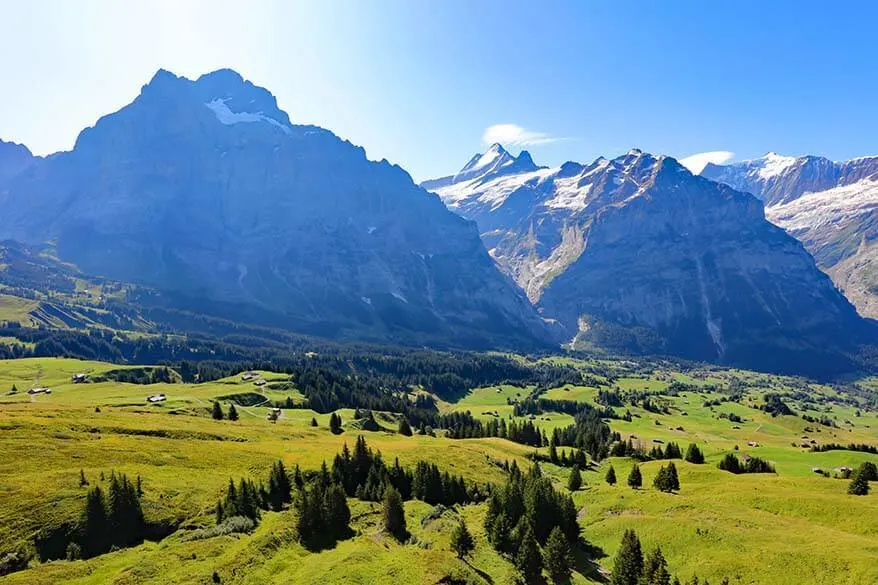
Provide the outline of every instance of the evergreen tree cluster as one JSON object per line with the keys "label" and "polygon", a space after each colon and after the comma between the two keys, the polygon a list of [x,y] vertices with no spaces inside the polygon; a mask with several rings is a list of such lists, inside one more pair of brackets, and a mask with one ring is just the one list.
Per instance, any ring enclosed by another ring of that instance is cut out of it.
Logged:
{"label": "evergreen tree cluster", "polygon": [[736,474],[751,473],[776,473],[774,466],[767,461],[756,457],[751,457],[742,461],[734,453],[727,453],[718,465],[719,469]]}
{"label": "evergreen tree cluster", "polygon": [[859,452],[864,452],[878,455],[878,446],[867,444],[858,444],[852,443],[845,445],[834,443],[826,443],[824,444],[812,445],[810,449],[813,452],[823,452],[835,450],[845,450]]}
{"label": "evergreen tree cluster", "polygon": [[339,434],[344,431],[342,431],[342,420],[340,416],[334,412],[330,416],[329,425],[330,431],[334,434]]}
{"label": "evergreen tree cluster", "polygon": [[[552,569],[559,574],[563,573],[563,559],[567,559],[569,569],[569,555],[563,554],[565,549],[569,551],[569,543],[579,541],[579,530],[576,508],[571,496],[555,491],[550,479],[542,476],[538,464],[524,475],[513,462],[506,484],[493,490],[488,500],[484,526],[489,541],[496,550],[512,557],[514,563],[525,579],[531,581],[540,574],[544,561],[538,546],[543,545],[546,556],[552,554]],[[558,532],[551,547],[548,542],[554,531]]]}
{"label": "evergreen tree cluster", "polygon": [[106,553],[113,547],[126,547],[136,545],[143,541],[146,531],[146,525],[137,487],[123,474],[112,472],[106,492],[99,486],[94,486],[88,491],[79,534],[78,544],[80,553],[86,558]]}
{"label": "evergreen tree cluster", "polygon": [[308,548],[317,548],[328,545],[346,537],[350,532],[349,524],[351,516],[345,492],[340,484],[332,480],[328,473],[321,473],[306,481],[297,491],[294,500],[294,507],[297,512],[297,530],[300,541]]}
{"label": "evergreen tree cluster", "polygon": [[[644,557],[641,543],[636,533],[629,529],[624,533],[620,547],[616,555],[609,585],[672,585],[680,585],[679,578],[672,578],[665,558],[659,546],[655,548]],[[690,582],[695,585],[709,585],[708,581],[700,581],[695,575]],[[722,580],[725,585],[729,582],[727,578]]]}
{"label": "evergreen tree cluster", "polygon": [[[641,461],[671,459],[682,459],[683,455],[681,449],[676,443],[672,442],[667,443],[663,449],[660,445],[655,445],[648,451],[640,444],[635,444],[631,438],[626,441],[620,441],[613,443],[609,451],[609,455],[613,457],[630,457],[636,460]],[[690,451],[694,445],[690,445]]]}
{"label": "evergreen tree cluster", "polygon": [[676,467],[672,461],[666,466],[662,466],[655,478],[653,484],[655,488],[661,491],[670,493],[672,492],[679,491],[680,485],[676,468]]}
{"label": "evergreen tree cluster", "polygon": [[878,481],[878,468],[873,462],[863,462],[853,474],[848,490],[848,493],[852,495],[868,495],[870,488],[869,481]]}
{"label": "evergreen tree cluster", "polygon": [[430,504],[442,504],[448,506],[483,500],[483,490],[473,484],[468,485],[462,477],[440,471],[437,465],[422,461],[417,462],[413,472],[402,468],[397,458],[389,468],[383,461],[379,453],[375,453],[368,447],[364,437],[359,435],[352,453],[345,443],[341,453],[337,454],[333,461],[331,475],[334,480],[342,486],[348,496],[370,501],[383,501],[386,489],[395,489],[404,501],[413,498],[422,500]]}
{"label": "evergreen tree cluster", "polygon": [[703,453],[695,443],[691,443],[688,447],[685,456],[685,460],[690,463],[697,464],[703,464],[705,459]]}
{"label": "evergreen tree cluster", "polygon": [[217,524],[234,517],[246,517],[258,523],[261,516],[261,510],[268,510],[270,505],[268,493],[262,485],[258,486],[251,480],[241,479],[237,485],[230,479],[223,499],[217,503],[215,514]]}

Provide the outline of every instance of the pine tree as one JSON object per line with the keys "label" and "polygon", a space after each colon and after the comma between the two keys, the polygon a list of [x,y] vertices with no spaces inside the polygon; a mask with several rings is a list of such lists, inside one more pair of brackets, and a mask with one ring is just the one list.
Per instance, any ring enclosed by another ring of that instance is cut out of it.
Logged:
{"label": "pine tree", "polygon": [[577,491],[581,488],[582,484],[582,478],[578,466],[574,465],[570,474],[568,481],[568,489],[571,491]]}
{"label": "pine tree", "polygon": [[13,384],[10,390],[9,394],[15,394],[19,391],[18,390],[15,384]]}
{"label": "pine tree", "polygon": [[550,534],[543,553],[545,566],[552,580],[556,582],[561,582],[568,578],[571,572],[572,556],[569,544],[566,537],[560,528],[556,526]]}
{"label": "pine tree", "polygon": [[136,491],[138,498],[143,496],[142,481],[140,475],[138,475],[136,479]]}
{"label": "pine tree", "polygon": [[667,469],[667,478],[668,483],[669,491],[679,491],[680,485],[676,467],[673,462],[669,462]]}
{"label": "pine tree", "polygon": [[89,483],[85,476],[84,472],[81,468],[80,472],[79,485],[80,487],[84,487],[89,485]]}
{"label": "pine tree", "polygon": [[406,418],[402,417],[399,422],[398,429],[399,434],[406,436],[412,436],[412,430]]}
{"label": "pine tree", "polygon": [[239,418],[239,416],[236,408],[234,404],[235,403],[231,403],[229,407],[228,416],[228,420],[233,421],[237,421]]}
{"label": "pine tree", "polygon": [[458,558],[462,559],[469,554],[474,548],[474,540],[464,520],[461,518],[459,523],[452,533],[451,538],[451,544],[452,550],[456,553]]}
{"label": "pine tree", "polygon": [[312,417],[310,424],[311,427],[317,427],[318,425],[316,418]]}
{"label": "pine tree", "polygon": [[642,475],[638,464],[635,463],[627,479],[628,485],[633,488],[640,488],[642,485]]}
{"label": "pine tree", "polygon": [[854,475],[848,488],[848,494],[861,496],[868,495],[870,487],[867,478],[867,472],[864,471],[863,467],[860,467]]}
{"label": "pine tree", "polygon": [[704,464],[704,455],[695,443],[692,443],[688,446],[685,458],[686,461],[695,464]]}
{"label": "pine tree", "polygon": [[222,420],[224,417],[221,405],[220,406],[219,402],[214,401],[212,408],[212,418],[215,420]]}
{"label": "pine tree", "polygon": [[330,417],[329,423],[330,431],[334,434],[340,434],[342,431],[342,420],[340,416],[333,412]]}
{"label": "pine tree", "polygon": [[858,470],[858,472],[864,476],[867,481],[878,481],[878,466],[874,463],[870,461],[867,461],[862,463]]}
{"label": "pine tree", "polygon": [[557,450],[557,439],[555,434],[553,434],[549,445],[549,458],[552,463],[557,464],[559,460]]}
{"label": "pine tree", "polygon": [[530,583],[537,581],[542,573],[542,560],[533,531],[529,525],[525,525],[522,536],[521,541],[518,551],[515,556],[514,561],[515,566],[524,578],[525,582]]}
{"label": "pine tree", "polygon": [[102,554],[109,550],[107,509],[104,495],[100,486],[95,486],[88,491],[84,513],[82,535],[82,548],[85,556],[90,557]]}
{"label": "pine tree", "polygon": [[646,557],[641,578],[641,585],[670,585],[670,575],[667,568],[667,563],[660,548],[657,547]]}
{"label": "pine tree", "polygon": [[383,517],[385,529],[398,540],[401,541],[406,538],[407,534],[405,512],[400,494],[395,488],[389,487],[385,492],[383,506]]}
{"label": "pine tree", "polygon": [[326,491],[324,495],[323,514],[324,512],[325,523],[331,534],[335,538],[342,538],[350,530],[349,526],[351,515],[346,496],[344,491],[341,486],[337,484],[333,484]]}
{"label": "pine tree", "polygon": [[605,478],[606,482],[610,485],[615,485],[617,480],[614,468],[612,465],[610,465]]}
{"label": "pine tree", "polygon": [[615,558],[611,581],[611,585],[638,585],[640,579],[643,572],[643,559],[640,541],[633,530],[627,529],[624,534],[619,550]]}

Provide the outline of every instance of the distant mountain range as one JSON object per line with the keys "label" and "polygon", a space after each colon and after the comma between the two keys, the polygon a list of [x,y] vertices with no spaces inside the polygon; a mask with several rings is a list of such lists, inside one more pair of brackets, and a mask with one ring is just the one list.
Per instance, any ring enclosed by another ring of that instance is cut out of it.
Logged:
{"label": "distant mountain range", "polygon": [[484,243],[499,266],[517,281],[544,316],[560,320],[577,344],[618,345],[625,349],[672,353],[693,358],[770,367],[799,362],[828,348],[843,350],[846,336],[856,337],[865,328],[854,309],[819,269],[801,244],[765,219],[762,204],[753,196],[692,174],[673,159],[633,150],[611,161],[602,157],[589,164],[569,162],[555,168],[538,167],[527,152],[515,157],[495,143],[485,153],[474,156],[458,174],[421,184],[439,195],[449,208],[478,224]]}
{"label": "distant mountain range", "polygon": [[229,70],[220,70],[193,81],[160,70],[133,102],[81,132],[72,151],[38,159],[17,145],[3,144],[0,153],[0,237],[35,245],[51,242],[58,257],[91,274],[153,286],[189,297],[254,308],[277,315],[275,324],[326,337],[472,347],[538,347],[548,338],[545,326],[523,294],[495,266],[481,244],[475,226],[447,210],[438,198],[417,187],[405,171],[387,162],[368,161],[363,150],[318,127],[293,125],[270,93]]}
{"label": "distant mountain range", "polygon": [[864,157],[842,162],[834,162],[822,157],[813,156],[791,157],[770,153],[762,158],[724,166],[708,164],[701,175],[753,194],[765,202],[767,217],[804,243],[819,264],[864,316],[878,318],[878,156]]}
{"label": "distant mountain range", "polygon": [[[694,175],[671,158],[633,150],[617,159],[539,167],[526,151],[515,157],[498,144],[472,157],[457,174],[415,185],[406,171],[385,161],[368,161],[364,150],[319,127],[293,124],[270,92],[225,69],[191,80],[160,70],[132,103],[83,130],[71,151],[36,158],[22,145],[0,142],[0,237],[3,254],[16,262],[0,263],[0,292],[18,286],[34,291],[54,270],[65,275],[48,290],[65,290],[83,274],[109,279],[108,291],[135,284],[113,310],[113,323],[131,319],[150,332],[209,315],[221,318],[226,332],[237,322],[331,338],[459,348],[540,350],[568,341],[576,347],[671,355],[758,368],[820,374],[852,368],[864,345],[877,341],[873,324],[861,318],[797,240],[765,219],[762,203],[743,189],[771,198],[768,215],[806,243],[828,271],[868,257],[858,251],[871,243],[869,206],[853,212],[850,203],[871,196],[869,163],[815,166],[794,180],[783,178],[799,164],[775,155],[742,166],[705,168],[717,181]],[[30,318],[39,322],[102,323],[101,298],[78,304],[74,289],[61,305],[44,301]],[[828,217],[851,236],[843,241],[828,227],[814,233],[812,217]],[[827,196],[798,210],[818,185]],[[847,189],[842,212],[830,189]],[[859,263],[844,274],[866,270]]]}

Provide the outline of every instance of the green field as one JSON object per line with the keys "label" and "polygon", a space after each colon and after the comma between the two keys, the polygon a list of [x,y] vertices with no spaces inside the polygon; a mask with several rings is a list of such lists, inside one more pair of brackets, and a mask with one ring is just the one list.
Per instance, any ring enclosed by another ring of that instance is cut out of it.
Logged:
{"label": "green field", "polygon": [[[32,561],[29,569],[0,578],[2,584],[121,584],[209,583],[215,571],[223,583],[453,583],[513,583],[517,573],[510,562],[491,549],[482,529],[485,504],[461,506],[423,523],[433,507],[417,500],[405,502],[412,541],[402,546],[382,532],[379,504],[350,499],[355,536],[321,552],[308,552],[297,543],[293,511],[267,512],[254,533],[182,542],[188,530],[213,524],[213,508],[230,476],[264,480],[273,461],[313,470],[358,436],[351,410],[340,410],[346,431],[336,436],[328,431],[329,414],[287,408],[275,424],[266,420],[267,401],[304,400],[285,375],[261,372],[268,384],[261,388],[237,376],[202,384],[71,383],[71,375],[83,372],[94,378],[121,366],[52,358],[0,361],[0,555],[79,518],[87,489],[79,486],[80,469],[93,485],[114,471],[142,477],[146,519],[179,528],[171,537],[83,561]],[[724,576],[732,583],[855,585],[878,582],[878,485],[865,497],[848,496],[847,481],[814,473],[815,466],[829,472],[878,457],[845,450],[814,453],[800,445],[811,443],[878,443],[878,414],[843,402],[833,389],[795,379],[724,370],[678,372],[661,369],[635,373],[623,365],[605,390],[663,392],[673,380],[705,387],[655,397],[669,412],[657,414],[629,404],[616,410],[631,413],[631,421],[611,419],[611,429],[644,445],[698,442],[708,459],[704,466],[677,461],[682,486],[678,494],[666,494],[651,488],[661,461],[643,462],[644,489],[633,490],[624,485],[632,459],[611,457],[583,475],[585,487],[575,495],[583,538],[594,547],[593,561],[578,557],[573,583],[594,583],[610,568],[624,529],[635,528],[647,549],[660,544],[673,572],[686,582],[695,574],[717,585]],[[499,438],[452,440],[441,435],[405,437],[396,433],[397,414],[374,413],[382,431],[362,433],[388,462],[397,456],[404,467],[423,459],[474,482],[504,482],[504,472],[491,461],[515,460],[525,468],[534,449]],[[442,412],[468,411],[483,420],[514,415],[511,401],[524,399],[533,389],[504,386],[477,389],[455,403],[439,402]],[[773,461],[778,474],[732,475],[715,468],[720,458],[737,446],[738,452]],[[810,423],[797,416],[773,416],[758,409],[766,391],[800,392],[785,399],[793,411],[834,420],[834,427]],[[476,538],[476,550],[467,561],[458,560],[449,548],[450,531],[462,515]],[[213,399],[249,396],[237,422],[209,418]],[[550,388],[542,397],[594,403],[597,387]],[[572,416],[548,411],[532,420],[547,431],[572,423]],[[746,387],[740,401],[704,406],[713,399],[732,382]],[[564,490],[569,470],[546,463],[542,469]],[[603,480],[607,466],[614,465],[620,483],[610,487]],[[166,402],[148,406],[145,397],[165,393]],[[52,394],[29,395],[28,388],[51,387]],[[719,415],[732,413],[742,418],[737,424]]]}

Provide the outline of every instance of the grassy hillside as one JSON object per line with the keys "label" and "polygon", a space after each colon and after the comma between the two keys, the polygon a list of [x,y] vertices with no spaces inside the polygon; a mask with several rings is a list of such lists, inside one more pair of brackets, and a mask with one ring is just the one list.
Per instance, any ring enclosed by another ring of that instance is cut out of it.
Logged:
{"label": "grassy hillside", "polygon": [[[380,504],[349,499],[355,536],[321,552],[309,552],[297,543],[294,511],[268,512],[254,533],[183,542],[188,531],[213,524],[213,508],[229,478],[249,477],[263,482],[274,460],[313,471],[360,434],[351,410],[340,410],[346,431],[336,436],[328,431],[329,416],[304,409],[285,409],[276,424],[266,420],[268,401],[304,401],[285,375],[260,371],[267,384],[260,387],[237,376],[202,384],[133,384],[98,380],[125,366],[50,358],[0,361],[0,555],[79,520],[87,489],[79,485],[80,469],[93,486],[114,471],[142,477],[146,519],[175,532],[164,539],[82,561],[32,562],[29,569],[0,578],[1,584],[210,583],[215,572],[223,583],[512,583],[517,573],[511,563],[493,550],[483,534],[484,503],[438,512],[416,499],[404,504],[412,540],[401,546],[381,529]],[[842,450],[814,453],[801,445],[854,442],[878,445],[878,414],[829,387],[794,379],[719,369],[685,372],[624,366],[614,378],[596,377],[600,386],[551,388],[541,397],[594,403],[600,390],[613,390],[627,399],[616,413],[630,413],[630,420],[610,419],[611,429],[646,446],[696,442],[707,455],[704,466],[677,461],[682,489],[673,495],[656,491],[651,483],[663,461],[643,462],[644,489],[634,491],[624,484],[633,460],[610,457],[583,474],[584,488],[574,494],[584,539],[592,544],[592,560],[578,556],[573,583],[599,582],[610,568],[624,529],[635,528],[647,549],[661,544],[673,573],[685,581],[695,574],[716,584],[728,576],[730,583],[851,585],[878,582],[878,487],[865,497],[847,496],[847,481],[814,473],[878,460],[878,455]],[[505,474],[495,462],[513,459],[526,468],[534,449],[499,438],[465,439],[397,434],[395,413],[374,413],[383,431],[363,432],[370,446],[407,467],[424,458],[473,482],[503,483]],[[443,412],[466,411],[483,420],[513,417],[512,402],[527,397],[533,388],[500,387],[476,389],[456,403],[438,402]],[[778,474],[733,475],[717,469],[716,462],[737,446],[737,451],[774,462]],[[463,515],[477,540],[473,557],[461,562],[449,549],[450,532]],[[767,392],[778,392],[797,415],[775,416],[760,410]],[[240,401],[238,422],[212,420],[209,407],[218,398],[227,410],[230,399]],[[573,421],[569,414],[545,411],[533,420],[548,433]],[[569,470],[546,462],[542,469],[564,490]],[[646,392],[659,414],[644,409],[632,392]],[[614,466],[620,483],[610,487],[603,480],[609,464]],[[168,401],[149,406],[145,397],[164,392]],[[92,381],[74,385],[70,376],[86,372]],[[52,394],[27,394],[28,388],[51,387]],[[831,422],[834,426],[809,423],[801,414]],[[569,362],[585,369],[596,364]]]}

